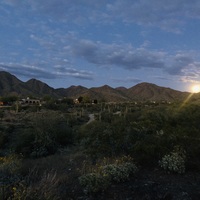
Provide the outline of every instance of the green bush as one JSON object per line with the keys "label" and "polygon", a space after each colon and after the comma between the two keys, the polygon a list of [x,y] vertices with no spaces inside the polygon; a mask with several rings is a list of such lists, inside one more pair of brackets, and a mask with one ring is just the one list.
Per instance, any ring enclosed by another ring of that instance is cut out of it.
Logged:
{"label": "green bush", "polygon": [[28,128],[23,128],[19,130],[17,134],[15,134],[15,150],[17,153],[21,153],[26,156],[36,157],[40,157],[55,153],[60,146],[64,146],[73,144],[74,140],[72,129],[67,123],[67,121],[64,116],[63,117],[60,113],[52,112],[48,112],[46,113],[42,113],[42,115],[36,115],[29,117],[30,119],[27,120],[28,124]]}
{"label": "green bush", "polygon": [[110,182],[109,177],[103,176],[101,175],[103,174],[95,173],[91,173],[84,175],[80,177],[79,176],[79,181],[81,185],[82,186],[84,187],[84,191],[86,194],[90,193],[94,193],[105,190],[106,189],[107,189],[110,184]]}
{"label": "green bush", "polygon": [[130,162],[132,161],[131,157],[127,156],[124,156],[119,158],[112,161],[112,163],[106,163],[109,161],[105,158],[102,163],[97,165],[90,170],[91,172],[85,174],[79,177],[79,181],[84,190],[85,193],[95,193],[100,191],[104,191],[106,189],[110,186],[112,182],[118,182],[116,183],[127,181],[131,176],[132,175],[138,171],[137,167],[134,163]]}
{"label": "green bush", "polygon": [[103,175],[103,176],[108,177],[106,176],[110,177],[111,180],[116,182],[120,182],[127,181],[130,177],[130,175],[134,174],[138,169],[135,164],[127,162],[119,165],[113,164],[112,164],[104,166],[102,171]]}
{"label": "green bush", "polygon": [[174,151],[169,154],[164,156],[161,160],[160,162],[159,160],[159,165],[165,170],[169,172],[173,172],[178,173],[180,174],[185,173],[185,160],[186,158],[184,153],[179,151]]}

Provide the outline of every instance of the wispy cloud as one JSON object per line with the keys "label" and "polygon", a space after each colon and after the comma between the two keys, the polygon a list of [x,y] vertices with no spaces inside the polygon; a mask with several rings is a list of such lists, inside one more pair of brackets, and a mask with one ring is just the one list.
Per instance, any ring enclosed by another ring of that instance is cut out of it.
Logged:
{"label": "wispy cloud", "polygon": [[198,0],[176,0],[172,2],[168,0],[167,1],[153,0],[149,1],[143,0],[138,0],[134,1],[130,0],[120,0],[112,1],[100,0],[102,1],[94,0],[83,0],[85,1],[77,0],[53,0],[49,1],[43,0],[27,0],[26,2],[17,0],[4,0],[3,2],[11,6],[24,7],[40,15],[47,15],[63,22],[69,23],[73,23],[81,25],[88,22],[93,23],[115,23],[118,19],[124,23],[135,23],[139,25],[146,26],[153,26],[158,27],[165,30],[178,33],[181,32],[182,24],[187,23],[185,19],[200,19],[199,11],[200,3]]}
{"label": "wispy cloud", "polygon": [[170,1],[150,0],[152,1],[139,0],[135,1],[129,0],[124,1],[122,0],[118,0],[111,4],[107,6],[109,11],[110,11],[112,16],[116,15],[115,16],[126,23],[137,23],[138,25],[159,27],[164,30],[170,31],[171,32],[175,32],[179,33],[181,30],[181,26],[185,23],[185,19],[195,18],[199,20],[199,12],[200,2],[197,0],[188,1],[186,0],[176,0],[172,2]]}
{"label": "wispy cloud", "polygon": [[10,63],[6,64],[4,63],[0,63],[0,70],[4,70],[17,75],[33,78],[42,78],[51,79],[56,77],[50,72],[48,72],[48,71],[35,66],[23,65],[24,64]]}
{"label": "wispy cloud", "polygon": [[40,68],[35,66],[29,65],[20,64],[12,63],[7,64],[3,63],[0,63],[0,70],[7,71],[11,73],[29,78],[35,78],[52,79],[61,78],[72,77],[80,79],[83,79],[92,80],[94,75],[92,72],[88,72],[83,70],[79,70],[71,68],[55,67],[55,69],[53,70],[49,70],[44,68]]}
{"label": "wispy cloud", "polygon": [[56,71],[56,75],[60,77],[64,77],[68,76],[81,79],[91,80],[95,79],[92,77],[95,75],[91,72],[82,70],[78,70],[73,68],[66,68],[62,66],[57,66],[55,67]]}

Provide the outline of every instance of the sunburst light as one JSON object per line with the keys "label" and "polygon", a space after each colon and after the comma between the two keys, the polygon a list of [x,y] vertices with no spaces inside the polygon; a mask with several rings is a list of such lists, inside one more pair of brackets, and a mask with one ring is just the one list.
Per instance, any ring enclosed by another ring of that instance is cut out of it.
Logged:
{"label": "sunburst light", "polygon": [[192,93],[199,93],[200,91],[200,85],[193,85],[191,88]]}

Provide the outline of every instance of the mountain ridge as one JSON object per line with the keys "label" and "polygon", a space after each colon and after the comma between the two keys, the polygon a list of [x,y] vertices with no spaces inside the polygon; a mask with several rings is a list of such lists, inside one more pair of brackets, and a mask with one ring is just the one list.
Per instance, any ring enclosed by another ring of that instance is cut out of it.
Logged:
{"label": "mountain ridge", "polygon": [[25,82],[21,81],[15,76],[9,73],[4,71],[0,71],[0,96],[13,95],[24,96],[28,96],[30,95],[36,97],[42,97],[48,95],[55,98],[63,98],[63,97],[76,99],[81,96],[90,98],[91,99],[96,99],[102,101],[116,102],[133,101],[147,101],[145,100],[158,101],[164,100],[167,101],[172,101],[181,100],[187,97],[191,93],[187,92],[183,92],[166,87],[162,87],[152,83],[143,82],[135,85],[129,88],[123,87],[112,88],[112,87],[108,85],[104,85],[99,87],[95,87],[87,88],[83,86],[79,85],[77,86],[73,85],[67,88],[59,88],[55,89],[51,87],[45,83],[39,80],[33,78]]}

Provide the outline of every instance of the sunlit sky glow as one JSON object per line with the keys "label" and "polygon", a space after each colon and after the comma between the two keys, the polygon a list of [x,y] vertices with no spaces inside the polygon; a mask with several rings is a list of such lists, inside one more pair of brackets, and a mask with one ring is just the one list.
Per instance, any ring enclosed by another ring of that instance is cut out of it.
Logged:
{"label": "sunlit sky glow", "polygon": [[101,86],[107,84],[113,87],[124,86],[128,88],[141,82],[147,82],[154,83],[160,86],[168,87],[183,91],[191,91],[192,85],[198,85],[200,81],[200,1],[196,0],[152,0],[150,1],[144,0],[52,0],[0,0],[0,70],[7,71],[15,75],[21,80],[26,81],[31,78],[35,78],[46,83],[51,87],[58,88],[62,87],[66,88],[72,85],[81,85],[89,88]]}
{"label": "sunlit sky glow", "polygon": [[200,91],[200,85],[193,85],[191,89],[193,93],[199,93]]}

